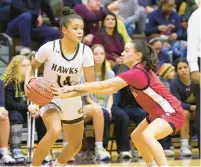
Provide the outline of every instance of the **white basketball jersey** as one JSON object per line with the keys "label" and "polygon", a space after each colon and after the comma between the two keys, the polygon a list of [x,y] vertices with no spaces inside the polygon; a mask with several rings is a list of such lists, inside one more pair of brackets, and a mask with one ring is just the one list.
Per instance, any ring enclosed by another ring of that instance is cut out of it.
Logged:
{"label": "white basketball jersey", "polygon": [[59,38],[58,40],[52,41],[47,43],[40,47],[40,48],[36,54],[35,58],[38,62],[43,63],[45,63],[44,71],[44,75],[43,75],[45,79],[55,84],[55,82],[59,86],[61,87],[65,85],[72,85],[77,84],[81,81],[80,80],[82,69],[82,67],[89,67],[94,65],[93,53],[89,47],[81,43],[79,43],[74,53],[70,55],[64,55],[63,51],[62,50],[61,40]]}

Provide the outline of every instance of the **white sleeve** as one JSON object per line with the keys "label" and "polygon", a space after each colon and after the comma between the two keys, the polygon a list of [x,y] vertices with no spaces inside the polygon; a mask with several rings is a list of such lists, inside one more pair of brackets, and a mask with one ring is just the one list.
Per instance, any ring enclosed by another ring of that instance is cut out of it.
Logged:
{"label": "white sleeve", "polygon": [[51,46],[51,43],[49,42],[41,46],[37,52],[36,53],[35,58],[38,62],[43,63],[47,61],[48,59],[48,54],[50,50]]}
{"label": "white sleeve", "polygon": [[94,66],[94,59],[92,50],[87,46],[85,44],[84,52],[84,56],[83,67],[87,67]]}
{"label": "white sleeve", "polygon": [[199,71],[198,62],[198,58],[201,51],[200,48],[200,38],[201,28],[200,24],[201,24],[200,18],[201,20],[201,16],[200,12],[201,10],[197,9],[191,16],[188,23],[187,40],[187,58],[191,72],[195,71]]}

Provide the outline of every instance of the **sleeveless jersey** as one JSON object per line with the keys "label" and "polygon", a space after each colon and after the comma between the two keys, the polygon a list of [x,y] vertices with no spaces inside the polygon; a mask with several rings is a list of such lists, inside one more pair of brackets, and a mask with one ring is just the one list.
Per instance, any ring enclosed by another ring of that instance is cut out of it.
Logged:
{"label": "sleeveless jersey", "polygon": [[74,53],[70,55],[64,55],[63,51],[62,50],[61,39],[53,41],[47,43],[40,47],[40,48],[36,54],[35,58],[38,62],[43,63],[45,63],[44,70],[44,78],[49,81],[57,84],[61,87],[65,85],[72,85],[77,84],[81,81],[80,80],[82,69],[82,67],[86,67],[93,66],[94,64],[93,58],[93,54],[90,48],[81,43],[79,43]]}

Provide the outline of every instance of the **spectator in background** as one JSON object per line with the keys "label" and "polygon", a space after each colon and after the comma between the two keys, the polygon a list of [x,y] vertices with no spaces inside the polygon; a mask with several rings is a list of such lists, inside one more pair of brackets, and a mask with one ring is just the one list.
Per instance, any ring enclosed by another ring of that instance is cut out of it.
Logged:
{"label": "spectator in background", "polygon": [[5,108],[5,96],[4,85],[3,81],[0,80],[0,128],[1,126],[0,135],[0,165],[1,163],[10,164],[15,163],[15,160],[9,155],[8,148],[8,143],[10,131],[10,127],[9,123],[8,112]]}
{"label": "spectator in background", "polygon": [[189,146],[189,132],[190,124],[189,126],[190,121],[190,117],[191,113],[195,112],[196,108],[196,85],[193,83],[192,82],[190,75],[190,69],[187,61],[186,58],[178,58],[175,62],[175,69],[177,73],[177,77],[172,81],[170,86],[171,92],[177,99],[181,101],[182,107],[184,109],[185,115],[185,122],[183,126],[182,126],[180,130],[181,144],[181,148],[180,155],[183,156],[190,156],[193,154],[192,153]]}
{"label": "spectator in background", "polygon": [[180,4],[178,13],[182,18],[183,20],[188,21],[191,15],[198,7],[198,6],[195,1],[196,0],[188,0],[184,1]]}
{"label": "spectator in background", "polygon": [[[111,3],[108,4],[106,8],[101,7],[102,3],[102,1],[100,0],[87,0],[86,5],[82,4],[80,4],[76,5],[74,9],[78,15],[79,14],[84,20],[85,26],[84,28],[85,36],[83,39],[83,43],[90,46],[90,45],[94,45],[92,43],[94,33],[95,33],[99,30],[101,22],[105,14],[109,9],[109,11],[113,11],[113,9],[117,7],[117,3],[115,1]],[[131,40],[125,35],[125,37],[126,41],[127,41]],[[124,30],[119,30],[119,32],[122,32]]]}
{"label": "spectator in background", "polygon": [[85,37],[83,39],[83,43],[88,44],[86,45],[91,45],[92,40],[93,38],[93,34],[98,31],[99,27],[99,21],[101,21],[105,13],[106,9],[102,8],[101,5],[101,0],[87,0],[87,1],[86,5],[82,4],[80,4],[76,5],[74,9],[76,13],[82,17],[84,21],[85,25],[84,28]]}
{"label": "spectator in background", "polygon": [[132,38],[135,32],[138,34],[143,34],[145,29],[146,16],[146,12],[144,8],[145,7],[139,6],[138,1],[139,0],[121,0],[120,3],[119,15],[121,20],[123,21],[127,29],[128,33]]}
{"label": "spectator in background", "polygon": [[50,21],[50,25],[54,27],[59,27],[58,21],[56,21],[53,9],[51,5],[51,4],[50,0],[42,0],[41,3],[41,8],[42,12],[41,16],[44,12],[46,14]]}
{"label": "spectator in background", "polygon": [[145,32],[147,36],[150,36],[156,34],[159,36],[162,35],[164,36],[161,36],[167,40],[172,41],[177,40],[181,38],[183,34],[180,18],[176,12],[174,11],[175,7],[175,1],[173,0],[161,0],[159,4],[159,8],[155,10],[149,14],[147,19]]}
{"label": "spectator in background", "polygon": [[24,93],[24,81],[27,67],[30,66],[30,61],[27,57],[19,55],[13,58],[5,71],[2,76],[2,80],[4,81],[5,87],[5,105],[7,110],[8,110],[10,122],[11,122],[11,130],[10,145],[13,156],[15,159],[17,163],[21,163],[25,161],[24,155],[21,149],[21,141],[23,124],[27,121],[26,120],[27,111],[31,113],[33,116],[37,116],[33,114],[40,109],[39,108],[39,107],[35,105],[27,105],[27,100]]}
{"label": "spectator in background", "polygon": [[82,4],[82,0],[63,0],[64,7],[65,6],[69,6],[67,7],[74,8],[76,5],[81,4]]}
{"label": "spectator in background", "polygon": [[174,80],[175,74],[175,70],[174,66],[168,63],[162,63],[158,69],[157,68],[157,73],[159,77],[159,78],[164,85],[169,89],[170,89],[170,82],[173,78]]}
{"label": "spectator in background", "polygon": [[8,20],[9,22],[10,9],[10,5],[11,1],[10,3],[11,0],[0,0],[0,32],[5,32],[7,26]]}
{"label": "spectator in background", "polygon": [[155,54],[158,58],[158,61],[161,62],[166,63],[170,63],[170,65],[172,61],[171,58],[172,58],[170,53],[166,52],[163,48],[163,39],[158,37],[150,39],[149,43],[153,49],[155,53]]}
{"label": "spectator in background", "polygon": [[[110,159],[110,155],[102,146],[107,147],[108,142],[108,138],[109,118],[111,114],[111,110],[113,102],[113,96],[111,95],[102,95],[90,94],[88,95],[83,96],[83,100],[85,104],[85,106],[84,107],[88,109],[85,114],[86,114],[85,119],[84,119],[86,124],[87,123],[92,120],[93,120],[94,129],[95,133],[95,158],[98,160],[106,160]],[[114,73],[112,70],[108,69],[106,62],[106,53],[103,46],[99,44],[92,46],[92,51],[94,56],[95,70],[95,77],[96,81],[100,81],[113,78],[115,77]],[[82,78],[82,83],[84,83],[84,78]],[[90,109],[90,106],[95,106],[91,108],[94,110]]]}
{"label": "spectator in background", "polygon": [[110,5],[110,11],[114,13],[116,15],[117,21],[117,27],[118,31],[122,36],[124,40],[124,43],[126,43],[130,41],[131,41],[131,40],[130,36],[129,36],[127,31],[125,25],[122,20],[119,19],[122,18],[118,16],[120,5],[118,1],[112,2],[114,1],[110,2],[110,1],[105,4],[106,7]]}
{"label": "spectator in background", "polygon": [[106,57],[109,62],[110,62],[112,67],[119,63],[121,60],[118,58],[120,57],[122,52],[123,52],[124,46],[124,41],[122,35],[120,34],[119,33],[117,29],[117,19],[115,15],[111,12],[108,11],[105,15],[102,22],[102,26],[99,31],[95,33],[93,39],[92,44],[100,44],[104,46],[106,53]]}
{"label": "spectator in background", "polygon": [[55,29],[51,27],[45,26],[42,25],[43,22],[40,14],[41,4],[42,1],[40,0],[31,1],[27,0],[21,0],[15,1],[17,0],[11,0],[11,18],[6,30],[6,35],[7,33],[10,37],[15,36],[20,37],[21,41],[21,46],[24,47],[29,47],[30,49],[31,44],[31,40],[36,40],[36,41],[41,43],[42,44],[52,40],[57,39],[61,37],[61,33],[60,30]]}
{"label": "spectator in background", "polygon": [[183,31],[183,35],[182,39],[186,41],[187,39],[187,31],[188,21],[191,15],[198,7],[198,6],[195,1],[196,0],[186,0],[188,1],[183,1],[179,7],[179,11],[178,12],[181,18],[182,27]]}
{"label": "spectator in background", "polygon": [[158,3],[159,0],[138,0],[140,6],[143,6],[145,9],[147,14],[151,12],[156,9],[157,9]]}

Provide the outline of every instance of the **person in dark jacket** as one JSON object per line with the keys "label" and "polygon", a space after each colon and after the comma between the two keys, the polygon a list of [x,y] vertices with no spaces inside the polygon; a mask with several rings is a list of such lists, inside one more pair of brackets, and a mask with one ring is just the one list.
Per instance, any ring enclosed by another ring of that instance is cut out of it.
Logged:
{"label": "person in dark jacket", "polygon": [[174,11],[175,5],[175,1],[173,0],[161,0],[159,4],[159,8],[148,14],[146,25],[145,34],[148,36],[155,34],[158,34],[166,36],[167,39],[168,37],[168,40],[176,40],[181,38],[183,34],[183,32],[181,24],[179,15]]}
{"label": "person in dark jacket", "polygon": [[82,4],[82,1],[80,0],[63,0],[64,7],[65,6],[69,6],[67,7],[74,8],[76,5],[81,4]]}
{"label": "person in dark jacket", "polygon": [[[10,13],[10,22],[9,22],[5,33],[12,37],[13,36],[15,36],[20,37],[21,41],[21,46],[24,47],[28,47],[30,48],[31,43],[31,39],[36,40],[36,41],[41,43],[41,44],[57,39],[61,37],[61,33],[60,30],[52,28],[53,27],[43,26],[42,23],[42,18],[40,14],[41,4],[42,0],[21,0],[15,1],[17,0],[11,0]],[[42,5],[43,8],[46,5]]]}
{"label": "person in dark jacket", "polygon": [[8,148],[8,144],[10,129],[9,123],[8,112],[5,108],[5,97],[4,88],[4,84],[2,80],[0,80],[0,129],[1,127],[0,134],[0,164],[3,163],[7,164],[14,163],[15,163],[15,160],[9,155]]}
{"label": "person in dark jacket", "polygon": [[184,157],[187,156],[191,156],[192,154],[191,150],[189,146],[189,136],[190,122],[190,118],[191,114],[196,112],[196,84],[193,83],[190,74],[190,69],[187,61],[186,58],[178,58],[175,62],[175,68],[177,73],[177,77],[171,82],[170,87],[172,93],[177,99],[181,101],[182,108],[184,109],[185,115],[185,122],[180,131],[181,141],[181,146],[180,155]]}
{"label": "person in dark jacket", "polygon": [[122,35],[118,32],[117,27],[117,19],[115,15],[111,12],[108,11],[105,15],[102,21],[102,26],[99,31],[95,33],[92,42],[92,44],[100,44],[104,46],[106,53],[106,57],[107,59],[110,63],[112,67],[119,63],[119,56],[120,58],[122,51],[123,53],[124,45],[124,41]]}
{"label": "person in dark jacket", "polygon": [[27,57],[19,55],[13,58],[8,66],[8,67],[2,76],[2,80],[4,81],[5,87],[5,107],[8,111],[11,125],[10,145],[13,156],[15,159],[17,163],[21,163],[25,161],[25,159],[21,149],[21,141],[23,124],[27,121],[26,120],[27,111],[31,113],[32,117],[37,115],[35,114],[39,112],[39,107],[35,105],[28,105],[27,103],[27,99],[25,96],[23,88],[26,70],[29,65],[30,67],[30,61]]}

